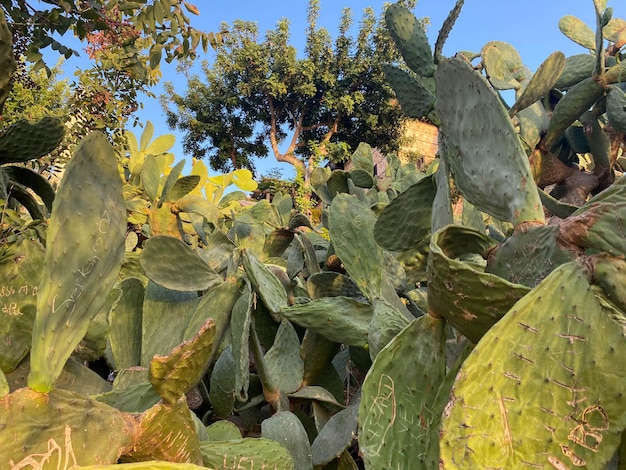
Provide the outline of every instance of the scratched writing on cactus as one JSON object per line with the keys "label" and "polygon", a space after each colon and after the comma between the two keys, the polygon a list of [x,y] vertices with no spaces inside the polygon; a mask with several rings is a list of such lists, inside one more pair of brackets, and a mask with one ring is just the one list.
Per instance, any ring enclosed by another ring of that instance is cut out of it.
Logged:
{"label": "scratched writing on cactus", "polygon": [[223,465],[219,468],[226,470],[278,470],[277,464],[267,464],[264,462],[258,462],[258,457],[255,464],[255,458],[253,458],[242,456],[231,456],[224,454],[223,457]]}
{"label": "scratched writing on cactus", "polygon": [[66,424],[64,434],[64,444],[62,448],[54,438],[50,438],[47,443],[47,452],[31,454],[15,464],[12,459],[9,462],[10,470],[42,470],[46,469],[65,470],[72,470],[79,467],[72,445],[71,436],[71,428]]}
{"label": "scratched writing on cactus", "polygon": [[115,208],[114,202],[110,196],[107,197],[106,206],[97,224],[97,238],[93,241],[92,250],[93,254],[82,266],[75,271],[76,276],[74,288],[69,297],[61,303],[57,303],[56,295],[52,300],[52,314],[56,313],[59,309],[64,308],[67,313],[68,321],[75,310],[77,301],[83,294],[85,290],[85,282],[90,274],[95,270],[101,258],[99,254],[106,249],[104,246],[104,239],[109,230],[109,226],[111,219],[111,214]]}
{"label": "scratched writing on cactus", "polygon": [[[20,286],[6,285],[0,286],[0,299],[3,299],[1,310],[4,314],[11,316],[20,316],[24,313],[21,311],[19,301],[25,300],[24,297],[32,297],[36,296],[39,287],[25,284]],[[17,299],[16,296],[20,296]]]}

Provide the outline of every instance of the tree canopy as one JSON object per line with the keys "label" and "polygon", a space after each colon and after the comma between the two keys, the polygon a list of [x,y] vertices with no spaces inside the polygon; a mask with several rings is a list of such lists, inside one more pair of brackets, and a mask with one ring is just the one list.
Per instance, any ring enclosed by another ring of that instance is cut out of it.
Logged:
{"label": "tree canopy", "polygon": [[326,29],[318,26],[319,0],[310,0],[308,10],[305,50],[300,55],[290,41],[290,23],[284,18],[261,39],[256,23],[235,20],[232,25],[224,24],[223,42],[217,45],[215,60],[210,64],[205,61],[202,66],[202,76],[189,76],[188,89],[184,94],[178,94],[171,83],[166,85],[167,94],[162,100],[170,127],[184,131],[184,149],[197,158],[208,158],[213,169],[226,171],[236,168],[254,168],[254,159],[272,153],[278,161],[291,164],[306,178],[318,162],[326,158],[332,161],[344,161],[362,140],[387,152],[397,149],[404,117],[393,99],[394,95],[383,76],[382,64],[397,61],[398,55],[382,23],[371,8],[365,8],[355,36],[351,35],[353,16],[349,9],[343,9],[338,35],[334,40]]}
{"label": "tree canopy", "polygon": [[221,38],[213,34],[201,32],[192,27],[188,14],[199,15],[198,8],[187,1],[159,0],[91,0],[87,2],[74,0],[47,0],[43,3],[24,0],[0,0],[0,7],[6,15],[6,20],[13,36],[14,52],[18,63],[22,58],[33,64],[33,72],[44,69],[51,75],[51,70],[45,62],[41,51],[50,47],[66,58],[80,54],[64,43],[64,35],[70,32],[83,43],[93,66],[81,72],[72,88],[71,106],[80,110],[82,124],[87,129],[100,128],[112,132],[119,131],[140,105],[139,97],[141,93],[150,94],[149,88],[160,78],[159,65],[163,57],[166,61],[194,58],[199,47],[205,50]]}

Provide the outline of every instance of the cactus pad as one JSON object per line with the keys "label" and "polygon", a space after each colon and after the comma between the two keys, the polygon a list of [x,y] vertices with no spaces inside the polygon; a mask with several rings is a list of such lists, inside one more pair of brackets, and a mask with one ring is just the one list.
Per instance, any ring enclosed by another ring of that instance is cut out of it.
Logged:
{"label": "cactus pad", "polygon": [[188,292],[204,290],[222,282],[221,277],[216,273],[186,244],[177,238],[166,236],[156,236],[146,241],[140,257],[140,263],[146,274],[152,281],[167,289]]}
{"label": "cactus pad", "polygon": [[0,135],[0,164],[19,162],[23,162],[39,158],[53,151],[59,144],[63,138],[65,130],[65,126],[59,118],[53,117],[45,117],[38,121],[32,122],[25,120],[19,120],[14,123]]}
{"label": "cactus pad", "polygon": [[330,208],[329,223],[331,240],[336,253],[344,265],[349,275],[355,282],[364,295],[370,299],[381,296],[382,272],[382,250],[377,244],[373,236],[376,217],[369,207],[352,196],[341,194],[336,196]]}
{"label": "cactus pad", "polygon": [[246,438],[237,440],[221,441],[211,441],[201,443],[201,449],[204,466],[211,468],[244,468],[248,470],[295,470],[294,463],[288,450],[280,444],[272,440],[263,438]]}
{"label": "cactus pad", "polygon": [[27,388],[22,388],[0,399],[0,468],[67,468],[88,465],[116,463],[121,455],[131,447],[134,438],[133,419],[115,409],[74,392],[59,390],[46,394],[39,393]]}
{"label": "cactus pad", "polygon": [[33,240],[25,239],[4,250],[0,264],[0,271],[3,281],[0,290],[0,315],[2,319],[0,323],[0,337],[4,338],[0,350],[0,370],[8,373],[15,369],[23,358],[27,355],[31,346],[33,325],[36,311],[36,297],[44,255],[44,250],[40,243]]}
{"label": "cactus pad", "polygon": [[432,76],[435,70],[433,54],[429,44],[428,39],[422,27],[417,19],[409,9],[399,3],[388,5],[385,15],[385,19],[388,30],[403,58],[410,69],[417,74],[423,76]]}
{"label": "cactus pad", "polygon": [[436,109],[440,117],[442,130],[445,134],[450,166],[457,185],[463,196],[479,209],[501,220],[510,222],[516,225],[526,221],[544,222],[543,210],[536,185],[533,180],[529,162],[505,109],[486,81],[464,60],[455,58],[440,63],[436,72],[437,90]]}
{"label": "cactus pad", "polygon": [[215,322],[209,318],[193,339],[182,343],[178,346],[167,356],[154,356],[150,362],[149,377],[150,382],[166,404],[173,405],[199,381],[208,366],[208,362],[212,352],[216,333]]}
{"label": "cactus pad", "polygon": [[371,305],[349,297],[336,296],[336,297],[321,298],[304,304],[287,307],[281,312],[284,317],[301,326],[312,330],[333,341],[340,343],[362,347],[367,344],[368,329],[372,318],[373,312]]}
{"label": "cactus pad", "polygon": [[124,240],[126,229],[126,213],[115,152],[102,133],[92,133],[81,142],[73,158],[68,165],[54,201],[47,238],[47,248],[37,300],[37,314],[34,327],[29,386],[35,390],[44,392],[51,390],[67,359],[85,334],[92,318],[101,308],[118,277],[124,253]]}
{"label": "cactus pad", "polygon": [[623,316],[595,294],[588,281],[586,269],[577,263],[567,263],[556,270],[511,309],[503,319],[488,332],[465,361],[459,373],[444,415],[441,431],[441,463],[442,467],[485,468],[493,467],[504,468],[540,467],[569,468],[584,466],[588,468],[604,468],[618,447],[626,424],[626,415],[621,398],[626,382],[626,377],[615,369],[615,362],[626,354],[625,332],[626,328]]}
{"label": "cactus pad", "polygon": [[528,287],[510,282],[496,275],[483,272],[478,265],[462,260],[472,254],[481,257],[496,244],[487,236],[466,227],[452,225],[432,234],[428,264],[428,309],[435,314],[445,318],[462,334],[475,343],[521,298],[530,291]]}
{"label": "cactus pad", "polygon": [[415,248],[430,233],[433,201],[435,197],[436,189],[432,176],[424,178],[403,192],[386,207],[379,216],[374,227],[374,235],[377,243],[385,249],[393,251],[403,251]]}
{"label": "cactus pad", "polygon": [[445,375],[444,334],[444,322],[425,315],[413,321],[378,354],[363,383],[361,401],[359,407],[359,447],[367,469],[397,468],[408,469],[425,469],[422,459],[415,457],[423,455],[429,448],[429,425],[438,418],[432,411],[437,390]]}

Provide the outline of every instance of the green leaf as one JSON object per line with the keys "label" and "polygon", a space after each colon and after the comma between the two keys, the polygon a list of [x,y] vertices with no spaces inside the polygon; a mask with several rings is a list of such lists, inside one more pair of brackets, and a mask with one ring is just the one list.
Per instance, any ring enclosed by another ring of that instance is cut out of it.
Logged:
{"label": "green leaf", "polygon": [[351,444],[357,431],[358,406],[351,406],[336,413],[322,428],[312,444],[311,448],[313,459],[313,465],[323,465],[328,463],[340,456]]}
{"label": "green leaf", "polygon": [[317,299],[304,304],[299,304],[285,308],[281,313],[287,319],[305,328],[310,329],[335,342],[362,347],[367,344],[368,332],[373,313],[372,306],[368,303],[362,302],[350,297],[337,296]]}
{"label": "green leaf", "polygon": [[114,151],[103,134],[94,131],[83,140],[67,167],[54,203],[47,236],[47,248],[37,300],[37,314],[34,327],[29,386],[36,390],[43,392],[51,390],[66,361],[87,331],[90,321],[101,308],[118,277],[124,253],[124,241],[126,230],[126,211],[122,194],[122,183],[117,168],[117,160]]}
{"label": "green leaf", "polygon": [[425,455],[431,444],[429,440],[429,425],[439,419],[433,410],[437,390],[445,375],[446,367],[444,350],[445,338],[443,321],[425,315],[415,320],[388,344],[377,356],[363,384],[361,401],[359,407],[359,446],[366,468],[377,468],[427,469],[424,459],[415,457]]}
{"label": "green leaf", "polygon": [[626,385],[626,376],[615,368],[615,361],[626,353],[624,338],[626,327],[623,313],[616,310],[589,284],[587,269],[580,264],[573,262],[562,265],[515,305],[483,338],[463,364],[455,382],[440,431],[441,461],[442,466],[519,468],[523,465],[562,468],[605,468],[619,446],[626,423],[626,414],[620,395]]}
{"label": "green leaf", "polygon": [[207,367],[209,359],[213,350],[216,334],[216,324],[210,317],[201,328],[193,339],[184,342],[172,350],[170,354],[166,356],[155,355],[150,362],[149,375],[150,382],[166,404],[173,405],[186,393],[199,382]]}
{"label": "green leaf", "polygon": [[204,466],[211,468],[224,468],[224,462],[233,468],[241,467],[247,470],[294,470],[302,467],[294,467],[294,462],[288,450],[273,440],[262,438],[245,438],[245,439],[216,442],[211,441],[202,443],[201,448]]}
{"label": "green leaf", "polygon": [[287,294],[279,279],[262,263],[256,258],[252,252],[247,250],[243,252],[243,264],[246,272],[254,289],[259,295],[270,312],[277,314],[281,312],[288,304]]}
{"label": "green leaf", "polygon": [[152,281],[165,288],[185,292],[192,292],[205,290],[222,282],[222,278],[210,268],[208,264],[186,244],[178,238],[162,235],[147,239],[140,257],[140,263],[146,274]]}
{"label": "green leaf", "polygon": [[300,354],[300,340],[292,324],[286,320],[282,320],[275,337],[273,346],[267,352],[264,357],[267,372],[272,381],[278,388],[282,392],[286,394],[294,392],[300,388],[304,373],[304,362]]}
{"label": "green leaf", "polygon": [[312,468],[312,460],[311,449],[306,432],[302,424],[295,414],[288,411],[283,411],[275,414],[271,417],[262,421],[261,426],[262,437],[268,439],[275,441],[287,448],[293,460],[295,469],[308,469]]}
{"label": "green leaf", "polygon": [[126,278],[119,286],[122,291],[122,296],[109,314],[109,332],[108,339],[116,369],[120,370],[139,365],[141,358],[142,316],[142,311],[144,296],[144,288],[141,282],[135,278]]}

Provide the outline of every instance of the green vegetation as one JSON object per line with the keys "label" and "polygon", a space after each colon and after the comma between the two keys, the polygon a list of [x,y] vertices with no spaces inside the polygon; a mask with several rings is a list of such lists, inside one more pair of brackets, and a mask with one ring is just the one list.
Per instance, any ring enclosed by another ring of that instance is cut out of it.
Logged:
{"label": "green vegetation", "polygon": [[339,36],[333,41],[327,30],[317,25],[320,6],[318,0],[311,0],[308,6],[308,20],[305,49],[301,55],[290,43],[289,20],[283,19],[261,39],[255,23],[239,21],[223,27],[228,33],[216,48],[217,55],[213,63],[203,63],[203,75],[189,78],[188,91],[181,97],[171,84],[162,100],[167,111],[170,127],[185,131],[184,149],[196,158],[208,158],[213,169],[227,171],[238,168],[254,168],[254,159],[272,154],[277,161],[291,164],[307,183],[312,172],[324,158],[336,162],[345,162],[360,142],[367,142],[385,152],[397,150],[404,117],[392,99],[393,94],[384,77],[382,65],[400,58],[386,31],[370,7],[364,10],[356,37],[348,34],[353,22],[351,10],[344,9],[339,28]]}
{"label": "green vegetation", "polygon": [[[565,34],[591,51],[571,58],[551,53],[534,74],[524,67],[514,47],[491,41],[481,51],[444,59],[440,50],[464,3],[458,0],[432,49],[417,18],[403,4],[388,5],[384,21],[405,62],[384,67],[402,108],[439,126],[439,157],[424,173],[389,154],[384,172],[375,171],[373,149],[367,142],[357,145],[345,170],[315,168],[309,182],[321,202],[318,224],[295,209],[293,196],[276,190],[271,199],[252,200],[245,194],[258,188],[248,169],[212,176],[202,161],[194,159],[189,175],[171,153],[173,135],[156,136],[150,122],[139,136],[124,132],[125,145],[116,149],[102,131],[90,132],[78,145],[56,190],[22,179],[18,164],[40,158],[61,143],[64,128],[56,118],[12,122],[0,136],[2,218],[0,222],[0,334],[0,467],[5,468],[251,469],[514,468],[622,468],[626,411],[622,398],[626,377],[618,365],[626,353],[625,227],[626,183],[621,167],[626,128],[623,47],[626,43],[626,21],[612,18],[606,2],[596,1],[598,33],[569,16],[560,25]],[[13,58],[9,29],[0,11],[0,69],[0,99],[9,100]],[[506,107],[498,92],[514,88],[515,104]]]}

